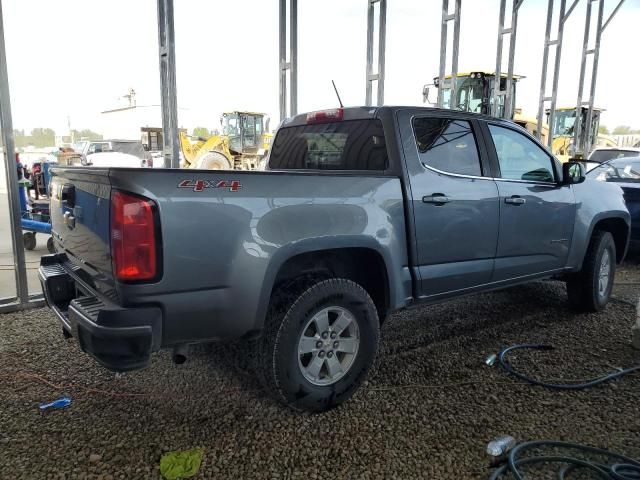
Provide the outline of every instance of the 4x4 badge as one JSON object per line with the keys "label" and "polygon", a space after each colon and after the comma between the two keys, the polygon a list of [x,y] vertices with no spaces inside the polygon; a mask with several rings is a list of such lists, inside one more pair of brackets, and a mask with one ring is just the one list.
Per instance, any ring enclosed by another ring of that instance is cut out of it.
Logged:
{"label": "4x4 badge", "polygon": [[242,186],[240,182],[236,180],[230,181],[203,180],[183,180],[178,184],[178,188],[191,188],[195,192],[201,192],[207,188],[228,188],[230,192],[237,192]]}

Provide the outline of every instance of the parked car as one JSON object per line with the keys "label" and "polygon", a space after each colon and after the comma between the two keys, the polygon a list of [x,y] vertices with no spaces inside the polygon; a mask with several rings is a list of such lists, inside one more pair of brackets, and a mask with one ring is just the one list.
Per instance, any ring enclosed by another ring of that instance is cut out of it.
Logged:
{"label": "parked car", "polygon": [[640,148],[630,147],[600,147],[593,150],[589,156],[588,161],[594,163],[602,163],[615,158],[634,157],[640,156]]}
{"label": "parked car", "polygon": [[640,250],[640,152],[637,157],[629,157],[617,158],[598,165],[595,168],[588,172],[587,177],[606,182],[612,182],[618,185],[622,188],[627,207],[630,213],[631,219],[631,226],[630,245],[634,251]]}
{"label": "parked car", "polygon": [[137,140],[102,140],[98,141],[82,141],[75,144],[74,148],[76,152],[81,153],[86,156],[88,164],[99,167],[149,167],[153,166],[153,161],[150,153],[145,151],[141,141]]}
{"label": "parked car", "polygon": [[532,136],[512,122],[465,112],[413,107],[366,107],[314,112],[287,119],[275,135],[267,172],[243,171],[53,168],[52,230],[58,254],[43,257],[39,273],[47,301],[61,322],[64,332],[77,338],[83,350],[114,371],[144,368],[154,350],[173,348],[175,361],[184,361],[188,344],[244,338],[254,340],[256,367],[267,392],[296,410],[323,411],[344,402],[361,385],[377,354],[380,326],[393,311],[555,276],[566,280],[570,305],[580,311],[601,311],[609,301],[616,265],[625,257],[631,221],[619,186],[609,182],[585,181],[583,165],[573,162],[561,164]]}

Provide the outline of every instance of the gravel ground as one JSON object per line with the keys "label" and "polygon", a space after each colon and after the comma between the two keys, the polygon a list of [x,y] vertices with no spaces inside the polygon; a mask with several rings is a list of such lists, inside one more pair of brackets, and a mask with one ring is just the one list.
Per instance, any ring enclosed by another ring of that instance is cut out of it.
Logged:
{"label": "gravel ground", "polygon": [[[483,364],[486,355],[514,343],[550,343],[558,347],[552,352],[522,352],[513,355],[513,364],[522,370],[546,378],[589,378],[617,367],[640,363],[640,353],[630,348],[630,327],[635,319],[635,310],[629,302],[637,302],[640,290],[640,265],[631,261],[619,273],[614,302],[601,314],[577,315],[568,311],[563,283],[540,282],[495,293],[463,298],[446,304],[401,312],[388,319],[383,328],[379,360],[366,385],[347,404],[326,414],[307,415],[291,412],[263,395],[248,368],[246,344],[199,346],[184,366],[173,366],[167,351],[154,356],[150,368],[119,377],[99,367],[72,342],[64,340],[52,316],[46,308],[0,316],[0,465],[0,478],[82,478],[103,479],[159,478],[159,458],[166,451],[202,447],[205,453],[198,478],[331,479],[415,478],[448,479],[486,478],[489,472],[484,452],[487,441],[500,434],[511,434],[520,440],[553,439],[592,444],[640,458],[640,375],[633,375],[588,391],[552,392],[520,383]],[[62,392],[73,396],[70,408],[40,416],[36,404],[58,398]]]}

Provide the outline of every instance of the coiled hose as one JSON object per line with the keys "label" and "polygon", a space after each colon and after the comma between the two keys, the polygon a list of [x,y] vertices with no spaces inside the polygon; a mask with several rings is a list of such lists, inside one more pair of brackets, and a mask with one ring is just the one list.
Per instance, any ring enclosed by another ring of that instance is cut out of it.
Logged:
{"label": "coiled hose", "polygon": [[[589,446],[565,442],[541,440],[537,441],[524,442],[515,446],[509,453],[507,463],[495,470],[488,480],[496,480],[509,473],[518,480],[522,480],[525,478],[522,473],[520,467],[527,465],[550,463],[558,463],[562,464],[558,471],[558,479],[563,480],[573,471],[589,472],[595,474],[597,478],[608,480],[640,480],[640,462],[620,454]],[[559,448],[593,456],[605,457],[614,462],[605,464],[569,455],[544,455],[520,457],[526,452],[533,449],[539,450],[543,448]]]}
{"label": "coiled hose", "polygon": [[640,371],[640,365],[622,370],[615,371],[594,379],[581,383],[562,383],[560,384],[550,383],[534,379],[514,370],[506,359],[508,353],[519,349],[552,350],[555,348],[551,345],[537,344],[523,344],[509,347],[501,351],[498,356],[500,366],[509,374],[529,383],[551,389],[560,390],[577,390],[589,388],[620,377],[636,371]]}

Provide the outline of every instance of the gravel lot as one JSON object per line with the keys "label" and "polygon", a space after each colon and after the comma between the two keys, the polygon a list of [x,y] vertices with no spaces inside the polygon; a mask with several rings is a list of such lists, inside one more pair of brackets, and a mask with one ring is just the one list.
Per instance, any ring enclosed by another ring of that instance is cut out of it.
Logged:
{"label": "gravel lot", "polygon": [[[585,378],[640,362],[640,353],[630,348],[630,327],[635,319],[635,309],[626,301],[637,302],[640,290],[640,265],[629,262],[619,274],[614,300],[602,314],[577,315],[568,311],[563,283],[543,282],[396,314],[385,323],[378,363],[367,384],[346,405],[322,415],[298,415],[265,398],[247,367],[245,344],[198,347],[185,365],[173,366],[167,351],[155,356],[149,369],[119,377],[99,367],[71,341],[65,341],[50,312],[44,309],[0,316],[0,451],[0,478],[85,478],[102,479],[159,478],[159,458],[166,451],[202,447],[205,453],[198,478],[298,478],[302,479],[383,478],[486,478],[489,472],[484,452],[487,441],[505,432],[523,440],[547,438],[593,444],[640,459],[640,375],[632,375],[600,387],[580,392],[552,392],[520,383],[483,364],[486,355],[514,343],[552,343],[558,348],[554,352],[517,353],[512,362],[524,371],[547,378]],[[62,392],[73,396],[70,408],[40,416],[37,403],[58,398]]]}

